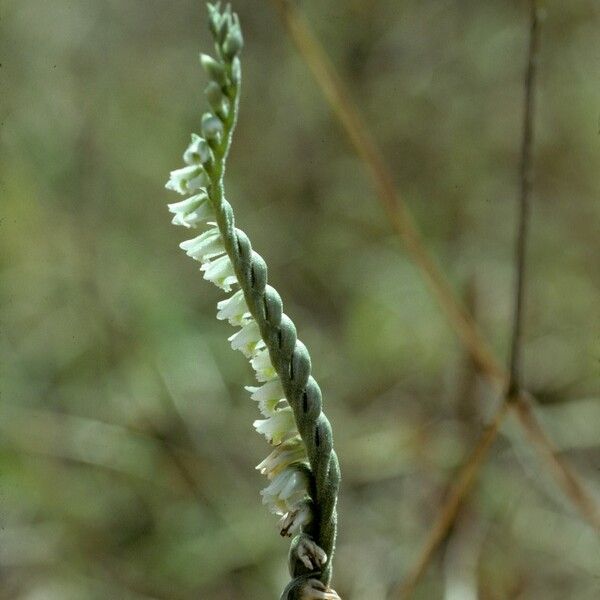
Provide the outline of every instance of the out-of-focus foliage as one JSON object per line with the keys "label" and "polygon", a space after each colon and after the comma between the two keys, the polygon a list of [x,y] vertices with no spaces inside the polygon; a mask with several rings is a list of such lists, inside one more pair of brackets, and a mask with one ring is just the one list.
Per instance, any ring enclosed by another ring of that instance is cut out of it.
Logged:
{"label": "out-of-focus foliage", "polygon": [[[198,131],[205,79],[196,56],[211,47],[203,4],[194,0],[2,0],[0,12],[0,598],[78,600],[83,598],[254,599],[276,597],[284,582],[286,548],[259,502],[260,476],[253,469],[267,448],[250,427],[257,410],[241,387],[253,380],[245,359],[227,346],[228,326],[213,318],[220,296],[177,247],[183,233],[169,224],[164,183],[192,129]],[[237,0],[246,40],[241,116],[228,171],[228,191],[240,222],[270,266],[270,273],[311,352],[334,430],[343,473],[335,586],[344,599],[383,600],[413,562],[453,476],[499,398],[476,375],[420,277],[386,223],[371,184],[266,0]],[[497,0],[382,0],[377,2],[312,0],[300,3],[363,110],[432,249],[459,294],[468,301],[500,356],[506,356],[511,306],[512,256],[527,28],[526,3]],[[542,402],[538,412],[560,449],[597,494],[599,448],[599,220],[600,6],[595,0],[547,1],[543,27],[535,152],[536,180],[530,247],[525,356],[527,385]],[[453,534],[416,593],[420,599],[590,599],[599,597],[600,543],[560,494],[510,419]]]}

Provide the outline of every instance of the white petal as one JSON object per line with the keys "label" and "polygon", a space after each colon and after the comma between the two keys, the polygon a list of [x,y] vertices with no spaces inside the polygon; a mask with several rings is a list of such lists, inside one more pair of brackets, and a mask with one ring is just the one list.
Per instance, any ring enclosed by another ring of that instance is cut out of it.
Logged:
{"label": "white petal", "polygon": [[242,329],[228,338],[233,349],[242,351],[247,358],[251,358],[254,354],[257,343],[261,341],[261,334],[257,322],[250,318],[242,327]]}
{"label": "white petal", "polygon": [[273,379],[277,377],[277,373],[272,365],[269,354],[266,348],[255,353],[255,354],[251,360],[251,364],[256,373],[256,377],[259,382],[265,382]]}
{"label": "white petal", "polygon": [[172,221],[173,224],[188,227],[186,228],[194,227],[200,223],[206,221],[215,217],[212,206],[206,193],[204,192],[179,202],[168,205],[169,211],[174,214]]}
{"label": "white petal", "polygon": [[[305,480],[298,478],[289,479],[282,488],[279,496],[281,500],[285,501],[287,506],[291,508],[306,496],[307,486],[303,484]],[[296,474],[299,476],[302,474],[298,473]]]}
{"label": "white petal", "polygon": [[268,419],[254,421],[253,425],[258,433],[265,435],[268,441],[275,445],[279,444],[285,439],[298,433],[292,410],[289,406],[276,410]]}
{"label": "white petal", "polygon": [[[296,508],[286,513],[279,523],[282,536],[289,536],[293,537],[301,532],[303,527],[309,524],[313,518],[313,512],[309,503],[307,502],[300,502]],[[322,554],[318,556],[321,560],[321,564],[325,563],[327,558],[324,552],[319,548]],[[314,569],[321,565],[316,565],[310,564],[309,568]]]}
{"label": "white petal", "polygon": [[208,259],[225,253],[225,249],[223,245],[221,234],[218,228],[213,227],[195,238],[182,242],[180,246],[186,253],[186,254],[194,259],[202,262]]}
{"label": "white petal", "polygon": [[233,266],[228,256],[224,255],[202,265],[201,270],[204,271],[204,279],[210,281],[222,289],[227,292],[231,291],[231,285],[237,283],[237,279],[234,272]]}
{"label": "white petal", "polygon": [[283,514],[295,509],[297,504],[308,497],[308,480],[306,474],[294,468],[288,468],[282,472],[273,479],[268,487],[261,491],[264,504],[269,504],[272,511],[278,514]]}
{"label": "white petal", "polygon": [[[183,218],[183,225],[187,227],[194,227],[200,223],[204,222],[215,217],[214,212],[210,202],[206,202],[200,206],[194,211],[190,213]],[[175,219],[174,217],[173,221],[174,223]]]}
{"label": "white petal", "polygon": [[263,474],[272,479],[289,466],[301,462],[307,462],[308,460],[304,444],[299,436],[294,436],[277,446],[273,452],[255,467]]}
{"label": "white petal", "polygon": [[218,311],[217,315],[217,319],[222,320],[227,319],[231,325],[242,325],[248,318],[250,314],[244,296],[243,291],[240,289],[229,298],[218,302],[217,307]]}
{"label": "white petal", "polygon": [[205,201],[208,197],[204,194],[198,194],[174,203],[168,204],[168,208],[170,213],[177,214],[187,214],[195,210],[201,202]]}
{"label": "white petal", "polygon": [[266,417],[271,416],[280,402],[286,398],[279,378],[277,377],[259,387],[246,386],[245,389],[251,393],[251,398],[259,403],[259,411]]}
{"label": "white petal", "polygon": [[196,134],[192,134],[190,144],[183,155],[184,162],[189,165],[203,164],[211,159],[211,152],[207,142],[202,138]]}
{"label": "white petal", "polygon": [[205,187],[209,184],[209,180],[207,175],[205,171],[200,170],[196,176],[186,181],[185,185],[186,193],[193,193]]}
{"label": "white petal", "polygon": [[210,182],[206,173],[200,166],[191,165],[193,166],[187,166],[177,170],[171,171],[169,180],[165,186],[166,188],[177,192],[183,195],[189,193],[193,193],[206,185]]}

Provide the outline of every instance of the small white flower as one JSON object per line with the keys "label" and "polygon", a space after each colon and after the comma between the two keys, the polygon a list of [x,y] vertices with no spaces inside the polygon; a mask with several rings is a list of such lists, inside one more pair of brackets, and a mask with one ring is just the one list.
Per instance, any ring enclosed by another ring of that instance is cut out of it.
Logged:
{"label": "small white flower", "polygon": [[227,319],[231,325],[243,325],[248,319],[250,315],[249,310],[244,297],[243,290],[236,291],[230,298],[218,302],[217,307],[218,311],[216,319],[223,320]]}
{"label": "small white flower", "polygon": [[168,204],[168,208],[170,213],[176,214],[180,214],[185,215],[195,210],[201,202],[207,199],[209,197],[204,193],[202,193],[185,199],[177,202]]}
{"label": "small white flower", "polygon": [[270,479],[272,479],[289,466],[301,462],[306,462],[308,461],[304,444],[299,436],[295,436],[278,445],[272,453],[255,467],[261,474],[265,475]]}
{"label": "small white flower", "polygon": [[231,344],[233,350],[240,350],[247,358],[251,358],[254,354],[258,342],[262,341],[260,330],[257,323],[254,319],[250,319],[242,326],[241,330],[229,337],[228,340]]}
{"label": "small white flower", "polygon": [[208,185],[209,181],[207,174],[200,166],[192,165],[171,171],[169,180],[165,186],[166,188],[177,192],[183,195],[195,192]]}
{"label": "small white flower", "polygon": [[253,425],[258,433],[263,434],[270,443],[274,445],[280,444],[285,439],[298,433],[296,425],[291,407],[287,406],[277,410],[270,416],[263,420],[258,420],[254,421]]}
{"label": "small white flower", "polygon": [[204,192],[200,193],[182,201],[168,205],[169,211],[174,214],[171,224],[180,225],[189,228],[194,227],[198,224],[214,217],[214,213],[207,194]]}
{"label": "small white flower", "polygon": [[[279,522],[279,526],[281,535],[293,537],[300,533],[304,527],[312,521],[313,517],[313,512],[309,502],[300,502],[295,509],[291,510],[285,514]],[[326,555],[323,561],[326,562]],[[315,568],[311,564],[311,568]]]}
{"label": "small white flower", "polygon": [[254,370],[255,370],[256,378],[259,382],[265,382],[273,379],[278,376],[271,362],[268,350],[264,348],[255,353],[250,362]]}
{"label": "small white flower", "polygon": [[184,250],[188,256],[196,260],[203,262],[211,258],[224,254],[225,250],[220,232],[217,227],[213,227],[195,238],[185,241],[180,244],[180,248]]}
{"label": "small white flower", "polygon": [[234,272],[233,266],[228,256],[226,254],[210,262],[206,262],[201,266],[201,270],[204,271],[204,279],[210,281],[222,289],[227,292],[231,291],[231,285],[237,283],[237,279]]}
{"label": "small white flower", "polygon": [[188,165],[194,165],[203,164],[209,162],[212,157],[210,148],[205,140],[196,134],[192,134],[190,144],[183,155],[184,162]]}
{"label": "small white flower", "polygon": [[259,411],[266,417],[271,416],[280,402],[285,399],[285,395],[279,377],[268,381],[259,387],[246,386],[245,389],[251,393],[251,398],[259,403]]}
{"label": "small white flower", "polygon": [[268,505],[272,512],[282,515],[295,509],[300,502],[308,497],[308,479],[306,473],[295,468],[288,468],[275,477],[271,482],[269,486],[260,492],[263,497],[263,503]]}

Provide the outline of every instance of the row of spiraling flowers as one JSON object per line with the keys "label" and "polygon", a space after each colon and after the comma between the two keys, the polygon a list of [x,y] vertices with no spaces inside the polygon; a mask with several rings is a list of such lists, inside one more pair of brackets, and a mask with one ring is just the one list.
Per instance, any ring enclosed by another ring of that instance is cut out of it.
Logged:
{"label": "row of spiraling flowers", "polygon": [[205,113],[201,123],[202,136],[194,134],[183,156],[185,167],[172,171],[165,187],[189,198],[169,205],[173,224],[202,231],[199,235],[179,244],[189,257],[199,262],[204,278],[231,295],[217,303],[217,319],[225,320],[238,329],[229,339],[233,349],[241,351],[248,359],[254,371],[259,385],[246,387],[263,418],[255,420],[253,426],[275,448],[256,468],[270,480],[268,486],[261,492],[263,499],[272,512],[280,516],[281,535],[295,536],[312,520],[311,502],[309,497],[308,460],[304,443],[298,433],[292,410],[285,398],[280,380],[272,364],[257,323],[251,315],[217,224],[214,209],[209,194],[210,186],[216,184],[211,175],[217,149],[222,148],[226,142],[228,117],[235,108],[231,99],[226,92],[228,85],[237,85],[235,78],[239,68],[237,56],[243,45],[237,17],[226,10],[223,14],[213,13],[211,23],[218,41],[216,48],[219,55],[217,60],[201,54],[201,61],[211,80],[206,90],[207,96],[213,111]]}

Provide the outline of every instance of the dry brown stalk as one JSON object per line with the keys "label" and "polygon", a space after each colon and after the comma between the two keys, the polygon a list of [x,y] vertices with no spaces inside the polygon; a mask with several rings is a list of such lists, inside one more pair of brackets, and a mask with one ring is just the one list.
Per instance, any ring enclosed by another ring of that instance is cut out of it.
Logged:
{"label": "dry brown stalk", "polygon": [[600,510],[594,499],[580,481],[558,456],[554,445],[540,425],[534,414],[527,394],[523,393],[519,401],[513,406],[521,424],[527,433],[528,438],[535,447],[566,495],[573,503],[579,512],[600,535]]}

